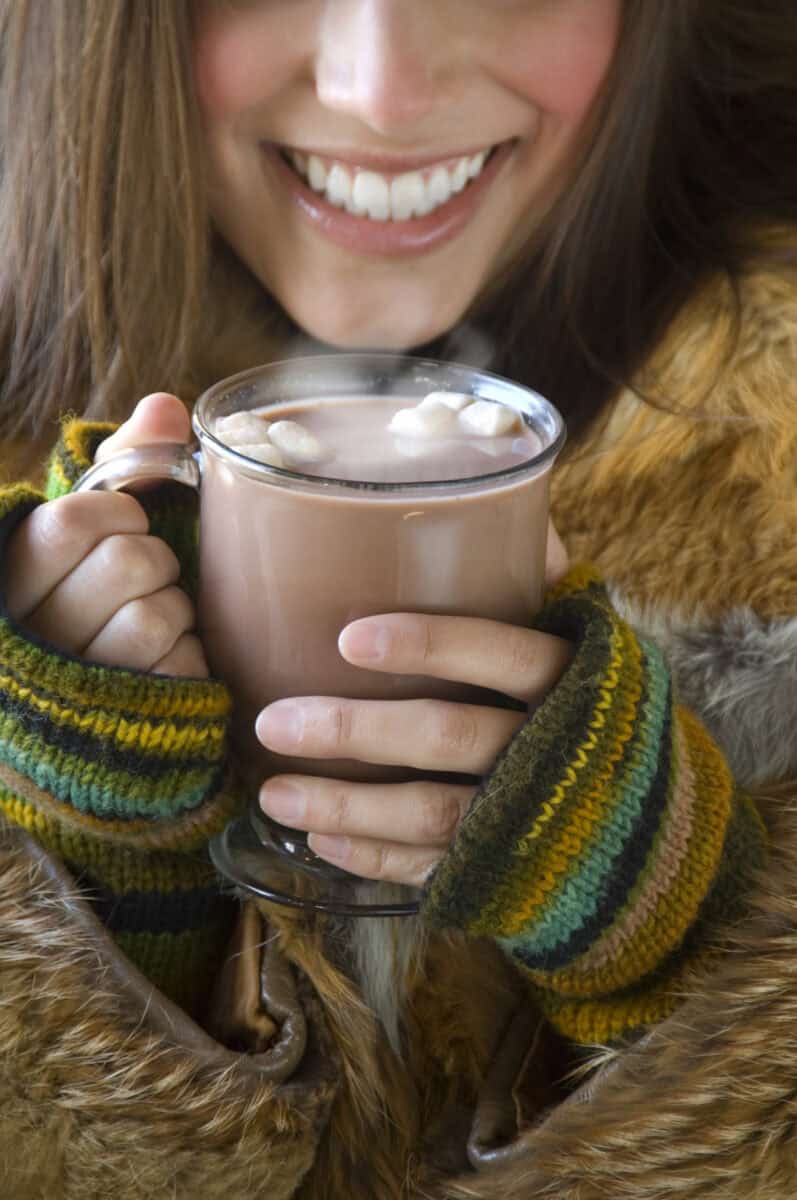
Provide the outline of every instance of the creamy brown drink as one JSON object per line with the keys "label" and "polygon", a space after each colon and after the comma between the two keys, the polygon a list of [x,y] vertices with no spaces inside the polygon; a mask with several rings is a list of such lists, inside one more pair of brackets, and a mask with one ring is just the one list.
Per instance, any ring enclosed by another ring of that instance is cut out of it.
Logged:
{"label": "creamy brown drink", "polygon": [[271,700],[299,694],[389,699],[419,697],[480,698],[460,684],[367,671],[347,664],[337,651],[338,634],[351,619],[383,612],[406,611],[482,616],[518,624],[527,623],[541,601],[547,524],[549,457],[535,469],[546,441],[517,408],[462,392],[429,389],[419,393],[318,395],[225,413],[209,423],[210,432],[228,448],[220,455],[203,445],[199,626],[213,671],[228,682],[236,699],[236,737],[257,775],[283,770],[358,777],[390,777],[384,767],[269,757],[253,736],[255,715]]}
{"label": "creamy brown drink", "polygon": [[413,396],[357,395],[313,398],[253,411],[235,413],[216,421],[213,432],[224,444],[258,461],[312,475],[343,480],[383,483],[413,483],[471,478],[508,469],[531,460],[541,449],[540,439],[515,411],[502,404],[453,393],[430,393],[419,401]]}

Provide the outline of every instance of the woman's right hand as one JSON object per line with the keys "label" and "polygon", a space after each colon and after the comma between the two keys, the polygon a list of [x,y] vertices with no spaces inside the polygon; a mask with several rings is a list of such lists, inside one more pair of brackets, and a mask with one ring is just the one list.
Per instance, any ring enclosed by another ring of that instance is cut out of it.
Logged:
{"label": "woman's right hand", "polygon": [[[193,631],[195,620],[192,602],[177,584],[180,572],[178,560],[166,543],[148,533],[148,517],[133,495],[110,492],[88,492],[68,495],[41,505],[19,525],[10,542],[6,558],[7,608],[10,616],[38,637],[61,650],[91,662],[179,676],[207,677],[208,671],[202,647]],[[177,398],[161,392],[142,399],[127,422],[99,446],[97,461],[132,447],[161,442],[186,442],[191,438],[187,410]]]}

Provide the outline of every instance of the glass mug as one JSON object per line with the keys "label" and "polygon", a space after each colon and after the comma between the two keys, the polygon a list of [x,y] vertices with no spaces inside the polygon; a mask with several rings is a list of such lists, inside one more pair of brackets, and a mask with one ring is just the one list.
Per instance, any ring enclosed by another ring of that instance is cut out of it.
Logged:
{"label": "glass mug", "polygon": [[[356,877],[319,859],[307,847],[305,835],[266,818],[256,800],[263,778],[286,771],[362,780],[407,778],[410,773],[361,763],[279,757],[266,752],[254,735],[254,717],[269,702],[298,694],[368,699],[440,698],[484,703],[477,689],[448,681],[368,671],[346,663],[336,649],[341,628],[356,618],[397,611],[482,617],[526,625],[543,599],[550,469],[566,438],[562,417],[545,398],[508,380],[464,365],[386,354],[338,354],[290,359],[249,370],[212,386],[195,404],[192,421],[199,449],[164,444],[126,451],[88,470],[75,488],[119,490],[146,480],[172,480],[200,491],[198,628],[211,670],[230,687],[234,699],[232,738],[252,795],[247,811],[211,842],[210,855],[219,870],[245,890],[280,903],[351,915],[399,915],[417,910],[417,903],[373,904],[356,901]],[[328,477],[261,462],[226,444],[215,430],[216,422],[229,414],[297,403],[380,397],[394,409],[398,396],[410,407],[431,392],[455,392],[502,403],[517,412],[534,443],[530,458],[510,466],[463,478],[390,483]]]}

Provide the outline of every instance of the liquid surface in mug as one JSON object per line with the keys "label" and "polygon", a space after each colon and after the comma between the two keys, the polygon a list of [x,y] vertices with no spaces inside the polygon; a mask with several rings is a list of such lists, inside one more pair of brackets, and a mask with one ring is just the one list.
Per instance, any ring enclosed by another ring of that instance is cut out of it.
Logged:
{"label": "liquid surface in mug", "polygon": [[542,442],[517,411],[501,403],[453,392],[432,392],[426,396],[361,394],[308,398],[218,417],[212,431],[223,442],[254,460],[316,476],[354,481],[385,483],[441,482],[493,474],[523,464],[540,453]]}

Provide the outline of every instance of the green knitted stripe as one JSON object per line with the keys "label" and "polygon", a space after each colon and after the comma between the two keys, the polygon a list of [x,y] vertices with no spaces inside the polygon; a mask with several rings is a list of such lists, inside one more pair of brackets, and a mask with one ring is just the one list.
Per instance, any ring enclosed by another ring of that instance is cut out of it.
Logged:
{"label": "green knitted stripe", "polygon": [[95,883],[119,896],[135,892],[166,893],[178,891],[188,892],[208,887],[212,882],[218,888],[218,877],[204,849],[191,853],[180,851],[135,849],[88,836],[70,839],[68,850],[52,844],[53,849],[62,856],[76,876],[86,872]]}
{"label": "green knitted stripe", "polygon": [[[557,887],[549,895],[546,905],[523,932],[507,939],[507,944],[523,957],[538,956],[569,940],[571,936],[596,914],[610,887],[618,888],[618,873],[627,844],[637,830],[649,803],[649,793],[659,765],[662,737],[670,702],[668,675],[660,656],[647,647],[645,676],[646,688],[641,700],[631,739],[616,779],[610,781],[614,803],[607,807],[605,820],[594,825],[591,838],[585,840],[582,856],[573,858],[571,871],[562,874]],[[570,821],[577,825],[581,793],[574,790],[566,807]],[[612,923],[624,913],[630,898],[630,889],[615,909]],[[670,799],[676,784],[672,774],[667,786]],[[523,893],[523,882],[519,879],[512,890]],[[641,878],[637,872],[631,887]],[[661,813],[664,819],[669,802]]]}
{"label": "green knitted stripe", "polygon": [[[689,927],[683,930],[683,936],[655,968],[626,987],[615,989],[609,998],[617,1003],[643,995],[654,986],[681,973],[687,959],[695,966],[702,956],[714,953],[719,943],[722,931],[746,912],[751,883],[755,873],[764,867],[767,859],[765,831],[760,818],[749,798],[736,795],[726,831],[718,872],[699,909],[697,917]],[[582,994],[570,992],[556,1001],[556,993],[550,992],[549,1011],[554,1011],[558,1003],[584,1002],[596,999],[594,980],[585,978],[585,990]]]}
{"label": "green knitted stripe", "polygon": [[229,943],[235,910],[225,903],[223,917],[198,930],[190,929],[176,935],[167,933],[118,933],[114,939],[121,949],[156,987],[191,1015],[200,1018],[206,1008],[216,973]]}
{"label": "green knitted stripe", "polygon": [[11,766],[60,801],[70,805],[78,812],[100,816],[133,819],[140,816],[163,820],[196,808],[201,804],[207,790],[218,771],[218,763],[188,771],[184,763],[165,764],[155,777],[150,774],[109,770],[103,762],[48,747],[44,738],[34,739],[11,716],[0,721],[0,753]]}

